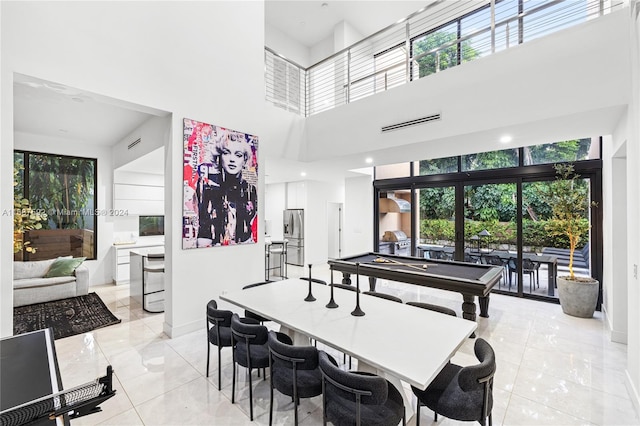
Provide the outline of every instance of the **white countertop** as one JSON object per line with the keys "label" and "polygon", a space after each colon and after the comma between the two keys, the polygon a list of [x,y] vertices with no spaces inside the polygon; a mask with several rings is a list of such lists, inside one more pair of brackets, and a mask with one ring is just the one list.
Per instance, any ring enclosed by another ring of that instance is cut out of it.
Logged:
{"label": "white countertop", "polygon": [[150,254],[164,254],[164,247],[153,247],[151,248],[137,248],[130,251],[130,255],[135,255],[146,256]]}
{"label": "white countertop", "polygon": [[150,239],[142,238],[134,242],[113,243],[113,245],[116,249],[123,248],[139,248],[155,246],[164,246],[164,239],[148,238]]}

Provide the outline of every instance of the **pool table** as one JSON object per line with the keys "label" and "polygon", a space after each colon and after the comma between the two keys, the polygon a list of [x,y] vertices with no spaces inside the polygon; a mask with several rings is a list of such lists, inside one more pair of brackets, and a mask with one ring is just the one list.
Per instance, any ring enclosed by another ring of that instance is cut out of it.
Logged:
{"label": "pool table", "polygon": [[358,266],[359,274],[369,277],[370,290],[374,292],[377,278],[459,292],[463,295],[462,312],[463,318],[476,321],[476,313],[475,296],[479,297],[480,317],[488,317],[489,293],[502,276],[502,267],[498,266],[451,261],[436,260],[371,252],[328,261],[331,271],[343,272],[342,284],[351,284],[350,274],[355,274]]}

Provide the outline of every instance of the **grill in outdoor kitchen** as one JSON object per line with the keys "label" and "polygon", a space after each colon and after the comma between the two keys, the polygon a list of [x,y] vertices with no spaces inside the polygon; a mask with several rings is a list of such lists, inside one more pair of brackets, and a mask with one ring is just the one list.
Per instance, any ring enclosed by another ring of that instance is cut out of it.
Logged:
{"label": "grill in outdoor kitchen", "polygon": [[397,230],[395,231],[385,231],[382,237],[382,240],[379,244],[379,252],[382,253],[393,254],[406,256],[410,256],[410,249],[411,241],[403,231]]}

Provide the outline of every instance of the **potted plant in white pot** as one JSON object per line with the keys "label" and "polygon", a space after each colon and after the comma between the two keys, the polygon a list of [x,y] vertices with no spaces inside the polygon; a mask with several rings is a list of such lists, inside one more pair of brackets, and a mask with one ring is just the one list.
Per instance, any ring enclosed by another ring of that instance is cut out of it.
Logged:
{"label": "potted plant in white pot", "polygon": [[547,187],[544,197],[552,210],[552,217],[545,228],[552,234],[566,236],[569,241],[569,276],[557,276],[558,295],[564,314],[585,318],[591,318],[595,310],[599,294],[599,282],[591,277],[576,276],[573,267],[574,253],[583,236],[589,232],[589,224],[586,216],[590,205],[588,187],[578,185],[579,175],[575,174],[573,164],[554,164],[557,176],[556,181]]}

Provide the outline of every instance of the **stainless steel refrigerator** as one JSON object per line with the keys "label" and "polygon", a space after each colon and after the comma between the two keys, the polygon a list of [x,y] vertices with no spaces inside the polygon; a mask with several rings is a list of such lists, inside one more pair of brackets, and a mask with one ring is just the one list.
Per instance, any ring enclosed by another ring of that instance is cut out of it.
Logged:
{"label": "stainless steel refrigerator", "polygon": [[304,209],[286,209],[283,213],[283,223],[284,239],[288,240],[287,249],[287,263],[293,265],[304,266]]}

